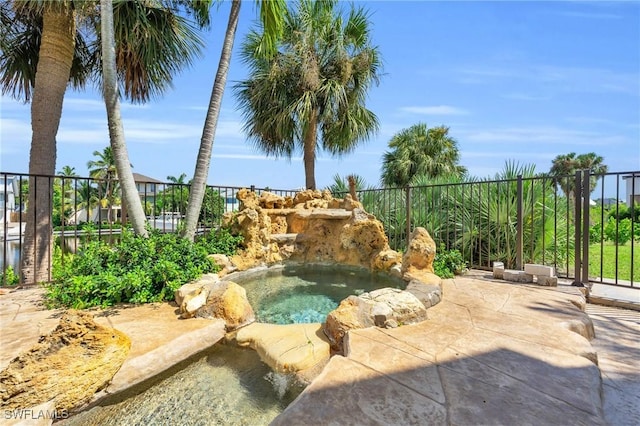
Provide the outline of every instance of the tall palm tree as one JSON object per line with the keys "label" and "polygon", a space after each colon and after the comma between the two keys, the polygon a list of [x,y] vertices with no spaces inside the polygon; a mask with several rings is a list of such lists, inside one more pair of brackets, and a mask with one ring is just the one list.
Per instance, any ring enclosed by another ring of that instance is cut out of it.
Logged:
{"label": "tall palm tree", "polygon": [[98,159],[88,161],[87,166],[91,178],[100,180],[101,194],[101,200],[102,208],[107,208],[107,220],[111,223],[111,209],[115,196],[114,186],[117,179],[118,175],[112,148],[108,145],[102,152],[94,150],[93,155]]}
{"label": "tall palm tree", "polygon": [[[196,162],[193,178],[190,182],[190,190],[182,236],[190,241],[194,240],[197,226],[206,192],[206,187],[216,129],[226,83],[239,16],[240,8],[240,0],[233,0],[231,6],[230,13],[220,58],[212,90]],[[262,24],[265,29],[262,39],[256,44],[256,50],[268,57],[274,54],[276,41],[282,32],[283,16],[286,9],[285,0],[257,0],[260,5],[260,16]]]}
{"label": "tall palm tree", "polygon": [[445,126],[430,128],[424,123],[419,123],[409,128],[402,130],[393,136],[388,145],[392,150],[385,153],[383,158],[382,173],[382,184],[388,187],[403,187],[411,184],[414,179],[421,175],[429,179],[453,174],[463,176],[466,172],[466,168],[458,164],[459,156],[457,141],[448,135],[449,128]]}
{"label": "tall palm tree", "polygon": [[371,137],[378,130],[378,120],[374,113],[364,106],[368,89],[379,81],[381,65],[379,51],[370,42],[370,25],[367,14],[362,8],[352,8],[346,17],[337,7],[338,1],[321,1],[299,0],[296,8],[287,15],[282,38],[274,57],[267,57],[259,52],[258,46],[263,37],[260,29],[249,34],[243,46],[243,58],[250,68],[250,77],[234,86],[244,115],[244,129],[256,146],[268,155],[291,157],[297,149],[303,152],[306,187],[315,190],[315,163],[317,152],[323,150],[335,156],[351,152],[361,142]]}
{"label": "tall palm tree", "polygon": [[607,173],[608,168],[604,163],[604,158],[592,152],[578,155],[574,152],[566,154],[561,154],[555,157],[552,162],[552,166],[548,174],[554,178],[556,183],[570,200],[574,200],[575,196],[575,181],[574,176],[577,171],[582,170],[587,170],[591,172],[589,193],[593,192],[597,183],[598,175]]}
{"label": "tall palm tree", "polygon": [[85,209],[87,213],[86,219],[91,221],[92,215],[92,209],[98,205],[100,201],[98,190],[95,186],[93,186],[90,180],[84,179],[80,183],[77,189],[76,195],[75,210],[77,212],[83,209]]}
{"label": "tall palm tree", "polygon": [[106,107],[110,140],[116,171],[118,175],[124,201],[124,208],[130,218],[134,232],[139,235],[148,236],[146,225],[146,218],[133,176],[126,147],[124,131],[121,115],[118,90],[113,15],[113,7],[112,0],[101,0],[100,5],[102,48],[103,94]]}
{"label": "tall palm tree", "polygon": [[[52,212],[51,179],[46,176],[54,175],[56,156],[56,136],[62,111],[62,103],[67,84],[81,89],[88,80],[100,78],[100,34],[97,2],[74,0],[42,1],[15,1],[0,4],[0,83],[3,93],[31,102],[32,134],[29,169],[31,187],[36,189],[29,193],[29,205],[32,211],[28,214],[22,258],[22,282],[29,283],[49,280],[52,239],[50,218]],[[191,58],[201,50],[202,43],[191,23],[176,12],[180,5],[192,12],[198,26],[207,26],[209,2],[193,0],[156,0],[152,1],[119,1],[114,5],[116,49],[116,63],[124,95],[135,102],[145,102],[171,85],[171,76],[177,71],[190,64]]]}

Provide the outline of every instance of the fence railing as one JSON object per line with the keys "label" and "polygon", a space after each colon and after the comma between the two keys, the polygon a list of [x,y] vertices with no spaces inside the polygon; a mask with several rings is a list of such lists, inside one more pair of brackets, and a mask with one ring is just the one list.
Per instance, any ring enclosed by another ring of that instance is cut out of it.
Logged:
{"label": "fence railing", "polygon": [[[507,268],[521,269],[525,263],[537,263],[554,266],[559,276],[581,283],[594,282],[640,288],[640,171],[595,175],[581,172],[558,178],[543,176],[498,180],[484,180],[403,188],[358,190],[357,195],[366,210],[383,222],[392,249],[404,250],[411,231],[419,226],[427,229],[440,249],[460,251],[469,267],[489,270],[494,261],[502,261]],[[62,176],[45,176],[35,181],[50,188],[47,201],[52,205],[51,225],[59,246],[65,250],[76,251],[85,233],[83,222],[94,222],[97,236],[110,242],[117,239],[126,223],[127,214],[121,207],[118,182],[87,178]],[[1,172],[0,180],[0,286],[12,283],[11,273],[19,273],[28,213],[29,175]],[[187,183],[136,182],[150,228],[174,233],[179,230],[185,214],[189,188]],[[207,186],[197,231],[203,233],[220,225],[224,212],[238,210],[237,194],[241,187]],[[295,190],[277,190],[250,186],[251,190],[259,193],[267,191],[283,196],[295,196]]]}
{"label": "fence railing", "polygon": [[640,288],[640,171],[596,175],[579,172],[574,175],[559,177],[542,176],[499,180],[486,180],[390,189],[358,190],[357,194],[365,209],[383,222],[391,247],[397,250],[404,250],[410,231],[419,226],[426,228],[438,246],[447,250],[458,250],[471,268],[490,270],[494,261],[502,261],[507,268],[522,269],[525,263],[538,263],[555,267],[559,276],[581,283],[594,282]]}
{"label": "fence railing", "polygon": [[[25,244],[26,226],[37,226],[33,223],[28,224],[27,216],[30,212],[28,205],[30,186],[32,191],[36,186],[50,188],[44,195],[51,208],[51,216],[49,220],[55,242],[62,250],[76,252],[88,231],[106,242],[116,241],[127,226],[127,212],[123,208],[118,181],[70,176],[38,176],[30,181],[34,176],[25,174],[0,172],[0,273],[0,285],[14,284],[20,274],[21,260]],[[164,232],[179,232],[184,220],[189,193],[189,184],[183,183],[148,181],[135,181],[149,227]],[[224,213],[238,209],[237,193],[242,187],[207,186],[196,233],[205,233],[221,224]],[[259,194],[266,191],[285,196],[293,196],[296,191],[251,187],[247,188]],[[51,278],[51,258],[44,262],[48,271],[35,271],[35,275]],[[43,191],[33,191],[42,197]],[[34,253],[41,251],[34,245]],[[87,223],[94,224],[87,229]]]}

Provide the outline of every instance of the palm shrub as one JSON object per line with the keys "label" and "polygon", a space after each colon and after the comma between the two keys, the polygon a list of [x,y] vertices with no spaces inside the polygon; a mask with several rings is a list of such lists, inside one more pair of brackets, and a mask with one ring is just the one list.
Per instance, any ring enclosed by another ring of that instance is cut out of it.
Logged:
{"label": "palm shrub", "polygon": [[[517,176],[523,176],[523,261],[529,263],[552,263],[568,261],[572,254],[570,249],[572,228],[567,222],[566,210],[562,202],[558,202],[557,195],[551,180],[535,176],[533,166],[521,166],[508,162],[504,171],[493,180],[471,182],[449,192],[447,201],[438,210],[444,213],[440,221],[446,221],[446,234],[436,232],[436,237],[441,241],[450,241],[448,248],[458,248],[465,259],[473,265],[490,266],[492,261],[503,261],[508,268],[515,267],[517,256]],[[568,255],[560,259],[554,254],[557,250]]]}

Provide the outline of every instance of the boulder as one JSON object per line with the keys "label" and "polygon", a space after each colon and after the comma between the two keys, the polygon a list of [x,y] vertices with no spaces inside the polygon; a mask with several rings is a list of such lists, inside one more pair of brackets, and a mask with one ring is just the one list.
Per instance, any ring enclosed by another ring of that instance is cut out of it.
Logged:
{"label": "boulder", "polygon": [[195,316],[202,318],[219,318],[225,321],[226,330],[230,331],[251,323],[255,321],[255,314],[247,298],[245,289],[239,285],[231,281],[221,281],[202,287],[208,290],[208,296],[204,305],[197,310]]}
{"label": "boulder", "polygon": [[402,263],[403,265],[403,274],[404,274],[418,270],[434,273],[433,262],[436,252],[436,247],[435,243],[426,229],[418,226],[411,234],[407,250],[404,254]]}
{"label": "boulder", "polygon": [[375,271],[383,271],[390,272],[393,267],[397,266],[401,267],[402,259],[402,255],[398,252],[394,250],[389,249],[387,250],[383,250],[375,254],[371,263],[371,269]]}
{"label": "boulder", "polygon": [[[182,306],[183,302],[186,297],[192,297],[200,293],[200,289],[207,283],[212,282],[217,282],[219,278],[218,274],[205,274],[199,279],[185,284],[178,289],[174,293],[174,297],[175,301],[178,306]],[[227,257],[223,255],[209,255],[212,256],[222,256]]]}
{"label": "boulder", "polygon": [[217,253],[215,254],[210,254],[207,256],[214,264],[220,268],[218,272],[218,276],[221,277],[229,273],[234,271],[234,267],[231,261],[227,255]]}
{"label": "boulder", "polygon": [[411,280],[407,286],[406,291],[414,295],[427,309],[439,303],[442,299],[442,290],[440,285],[428,284],[418,280]]}
{"label": "boulder", "polygon": [[239,210],[241,211],[245,209],[253,209],[258,208],[260,204],[258,196],[255,192],[245,188],[241,188],[236,195],[236,197],[240,203],[239,206]]}
{"label": "boulder", "polygon": [[236,335],[236,343],[241,346],[248,346],[256,350],[260,357],[272,370],[282,373],[295,373],[309,369],[318,364],[323,364],[327,362],[330,356],[330,346],[327,338],[322,331],[322,324],[291,324],[285,325],[254,323],[239,330]]}
{"label": "boulder", "polygon": [[209,293],[209,291],[207,287],[201,284],[199,285],[201,286],[194,290],[189,293],[184,297],[180,306],[181,317],[186,319],[189,318],[193,318],[201,307],[202,307],[206,304]]}
{"label": "boulder", "polygon": [[32,407],[54,400],[55,410],[69,410],[84,404],[99,390],[106,386],[121,366],[130,351],[131,341],[123,332],[97,324],[89,313],[70,310],[63,314],[58,325],[49,335],[41,337],[39,342],[30,349],[12,360],[8,366],[0,373],[0,398],[2,408],[6,410],[21,409]]}
{"label": "boulder", "polygon": [[414,281],[418,281],[426,285],[430,285],[441,286],[442,279],[433,272],[429,272],[425,270],[413,270],[410,272],[406,272],[402,277],[404,281],[409,282]]}
{"label": "boulder", "polygon": [[259,198],[258,202],[260,207],[270,209],[279,209],[284,208],[285,204],[285,198],[281,196],[274,194],[270,192],[262,192]]}
{"label": "boulder", "polygon": [[324,331],[328,338],[333,349],[337,351],[342,351],[342,345],[344,337],[349,330],[376,326],[384,328],[392,328],[402,325],[420,322],[427,319],[427,312],[425,307],[416,296],[406,291],[390,288],[384,288],[356,296],[350,296],[342,301],[336,309],[328,314],[324,327]]}

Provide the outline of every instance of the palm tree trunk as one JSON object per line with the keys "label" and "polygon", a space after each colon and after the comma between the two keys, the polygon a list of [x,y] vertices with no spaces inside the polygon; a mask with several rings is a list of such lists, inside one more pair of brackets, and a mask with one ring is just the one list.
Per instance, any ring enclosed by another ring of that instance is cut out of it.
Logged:
{"label": "palm tree trunk", "polygon": [[317,138],[317,126],[316,111],[312,110],[312,115],[304,135],[303,159],[305,172],[306,188],[314,190],[316,189],[315,174],[315,158]]}
{"label": "palm tree trunk", "polygon": [[[127,152],[118,96],[116,68],[112,0],[100,0],[102,48],[104,96],[107,113],[110,140],[123,198],[123,203],[131,220],[134,232],[139,235],[147,237],[146,220],[143,208],[135,184]],[[109,206],[108,214],[110,220],[111,210],[111,194],[108,194]]]}
{"label": "palm tree trunk", "polygon": [[56,137],[62,112],[63,99],[70,74],[75,47],[76,25],[73,11],[67,3],[45,5],[43,16],[43,26],[31,108],[32,128],[32,136],[29,165],[30,174],[28,208],[22,258],[21,279],[23,284],[33,284],[50,280],[51,253],[53,241],[51,220],[52,210],[52,178],[44,177],[54,175],[56,159]]}
{"label": "palm tree trunk", "polygon": [[190,191],[185,218],[185,225],[182,236],[190,241],[194,240],[196,228],[205,193],[214,139],[224,91],[226,83],[238,21],[241,1],[233,0],[224,41],[205,122],[195,169]]}

